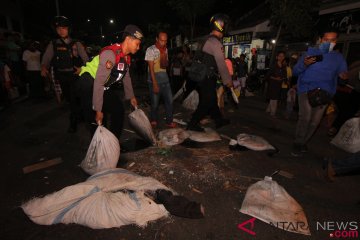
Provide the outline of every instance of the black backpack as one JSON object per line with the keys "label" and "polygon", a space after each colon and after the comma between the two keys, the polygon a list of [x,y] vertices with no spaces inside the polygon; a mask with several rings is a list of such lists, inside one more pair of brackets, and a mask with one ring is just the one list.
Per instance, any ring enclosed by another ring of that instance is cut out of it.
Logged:
{"label": "black backpack", "polygon": [[206,79],[216,74],[216,63],[213,55],[203,52],[203,48],[206,42],[209,38],[213,37],[215,36],[208,36],[208,37],[204,39],[201,43],[200,48],[196,51],[189,69],[188,75],[189,79],[193,81],[198,83],[202,82]]}

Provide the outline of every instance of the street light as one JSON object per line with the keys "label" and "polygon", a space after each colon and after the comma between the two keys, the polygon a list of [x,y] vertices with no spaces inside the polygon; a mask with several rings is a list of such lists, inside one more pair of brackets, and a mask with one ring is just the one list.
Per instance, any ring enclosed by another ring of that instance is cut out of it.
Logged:
{"label": "street light", "polygon": [[90,22],[92,20],[88,19],[87,18],[87,22]]}
{"label": "street light", "polygon": [[273,38],[271,41],[272,44],[275,44],[276,42],[275,38],[274,40]]}
{"label": "street light", "polygon": [[111,19],[109,20],[110,24],[113,24],[115,22],[113,21],[115,20]]}

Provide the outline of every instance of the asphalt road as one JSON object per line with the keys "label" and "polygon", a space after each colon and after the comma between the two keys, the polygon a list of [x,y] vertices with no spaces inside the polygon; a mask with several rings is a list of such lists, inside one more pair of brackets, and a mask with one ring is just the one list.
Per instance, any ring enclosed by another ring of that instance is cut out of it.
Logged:
{"label": "asphalt road", "polygon": [[[219,132],[233,137],[242,132],[263,136],[281,151],[272,158],[263,152],[247,151],[230,151],[226,140],[195,147],[185,146],[176,146],[166,155],[159,152],[156,146],[122,154],[118,165],[145,176],[152,176],[188,198],[202,203],[206,209],[206,218],[195,220],[173,217],[156,221],[143,228],[135,226],[125,226],[118,228],[96,230],[74,224],[43,226],[31,222],[19,207],[25,201],[57,191],[64,187],[84,181],[88,176],[78,166],[85,155],[91,137],[82,123],[79,127],[78,132],[74,134],[67,133],[68,108],[58,106],[54,100],[36,103],[29,100],[18,103],[0,112],[0,128],[1,170],[0,239],[42,239],[87,239],[208,239],[295,239],[333,239],[329,235],[337,230],[336,223],[360,222],[360,175],[338,177],[334,183],[326,182],[322,176],[321,164],[323,156],[342,157],[348,155],[329,144],[330,139],[326,135],[326,129],[323,123],[309,145],[309,152],[301,158],[295,158],[290,155],[296,120],[286,120],[281,117],[275,120],[270,119],[265,112],[266,102],[260,97],[250,97],[240,100],[239,108],[233,112],[226,113],[233,123],[219,130]],[[312,235],[308,236],[288,232],[257,220],[246,225],[255,235],[238,228],[238,225],[253,218],[239,212],[247,187],[278,169],[286,171],[294,175],[292,179],[278,175],[273,178],[304,208]],[[23,167],[45,160],[58,157],[64,160],[61,164],[26,174],[22,172]],[[176,104],[177,117],[187,121],[189,113]],[[138,136],[125,130],[121,139],[128,144]],[[141,104],[147,112],[146,104]],[[321,229],[325,224],[329,228]]]}

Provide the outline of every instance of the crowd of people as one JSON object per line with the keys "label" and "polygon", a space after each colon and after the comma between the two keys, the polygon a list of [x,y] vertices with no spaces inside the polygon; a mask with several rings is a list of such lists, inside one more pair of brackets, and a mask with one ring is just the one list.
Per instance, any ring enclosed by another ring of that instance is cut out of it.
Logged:
{"label": "crowd of people", "polygon": [[[122,39],[117,43],[106,47],[92,58],[83,43],[71,38],[71,22],[65,17],[59,16],[54,18],[53,27],[57,37],[49,42],[46,47],[41,47],[39,42],[29,41],[24,49],[19,43],[20,39],[16,34],[8,34],[6,41],[2,39],[0,68],[1,72],[1,107],[4,107],[21,94],[25,94],[32,99],[43,99],[48,96],[47,91],[51,88],[59,103],[63,99],[69,103],[70,109],[68,132],[76,132],[78,119],[83,118],[89,125],[90,132],[94,133],[93,122],[104,125],[120,139],[124,117],[123,93],[135,109],[138,103],[134,93],[130,68],[132,61],[131,56],[139,50],[144,37],[142,30],[136,25],[127,25],[123,31]],[[214,121],[216,128],[220,128],[231,123],[224,115],[224,95],[236,109],[239,98],[246,97],[247,82],[256,74],[256,58],[248,65],[248,58],[244,53],[235,59],[225,59],[223,47],[221,40],[227,30],[229,17],[223,14],[215,14],[210,21],[210,34],[203,39],[198,50],[192,53],[187,46],[175,52],[171,56],[167,48],[168,34],[164,31],[158,31],[153,45],[147,47],[144,59],[148,68],[147,80],[151,102],[149,118],[153,128],[157,128],[161,119],[158,115],[159,101],[163,100],[165,108],[165,120],[167,128],[174,128],[178,126],[173,120],[173,94],[186,84],[185,98],[192,89],[199,93],[199,102],[186,128],[195,131],[203,131],[201,121],[209,115]],[[336,104],[337,118],[329,125],[329,135],[334,136],[345,121],[357,114],[360,105],[359,60],[348,68],[345,59],[335,48],[339,33],[333,29],[328,29],[321,34],[318,46],[309,48],[305,53],[288,55],[283,51],[277,52],[275,61],[268,71],[264,80],[266,84],[266,98],[269,103],[265,111],[272,118],[278,118],[279,106],[284,110],[284,119],[291,119],[294,109],[298,109],[298,119],[292,152],[292,156],[300,156],[307,151],[307,144],[315,132],[326,110]],[[256,57],[256,49],[252,49],[252,57]]]}

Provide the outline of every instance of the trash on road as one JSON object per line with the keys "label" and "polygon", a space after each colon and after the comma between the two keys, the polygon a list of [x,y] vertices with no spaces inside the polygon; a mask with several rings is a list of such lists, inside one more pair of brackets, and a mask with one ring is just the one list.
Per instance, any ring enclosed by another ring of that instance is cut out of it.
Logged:
{"label": "trash on road", "polygon": [[195,90],[193,90],[186,98],[181,105],[185,108],[189,110],[196,110],[197,107],[199,103],[199,95],[197,91]]}
{"label": "trash on road", "polygon": [[237,140],[238,144],[252,150],[258,151],[269,150],[276,150],[276,148],[263,138],[259,136],[243,133],[242,133],[237,136]]}
{"label": "trash on road", "polygon": [[347,120],[340,129],[336,136],[335,136],[331,142],[332,144],[341,149],[351,153],[355,153],[360,151],[360,118],[358,117]]}
{"label": "trash on road", "polygon": [[118,140],[116,136],[109,131],[109,130],[102,126],[98,126],[93,137],[85,157],[83,161],[82,161],[80,165],[83,170],[87,173],[91,175],[104,170],[116,168],[120,155],[120,145]]}
{"label": "trash on road", "polygon": [[281,229],[288,231],[307,235],[311,235],[308,223],[304,211],[297,201],[288,194],[285,189],[270,177],[266,177],[262,180],[257,182],[249,187],[246,193],[240,212],[247,214]]}
{"label": "trash on road", "polygon": [[190,134],[189,139],[190,139],[197,142],[207,142],[220,141],[221,139],[220,135],[214,130],[210,128],[204,128],[204,130],[205,132],[192,131],[188,130],[187,132]]}
{"label": "trash on road", "polygon": [[45,161],[41,160],[41,162],[30,165],[23,168],[23,173],[26,174],[30,173],[34,171],[40,170],[46,168],[62,163],[62,159],[60,157]]}
{"label": "trash on road", "polygon": [[116,169],[106,170],[91,176],[84,182],[66,187],[61,190],[41,198],[35,198],[27,202],[21,206],[24,211],[31,220],[37,224],[48,225],[60,223],[68,224],[73,223],[80,224],[95,229],[118,227],[130,224],[135,224],[143,227],[149,222],[168,216],[169,213],[179,216],[193,218],[199,218],[203,217],[203,208],[200,204],[190,201],[183,197],[174,195],[173,191],[154,178],[140,176],[128,170],[118,168]]}
{"label": "trash on road", "polygon": [[128,115],[129,119],[129,122],[134,129],[137,134],[145,140],[149,142],[154,145],[156,144],[156,140],[152,127],[148,118],[145,114],[141,109],[135,109],[133,112]]}
{"label": "trash on road", "polygon": [[161,146],[171,146],[175,145],[180,144],[186,139],[190,137],[190,133],[189,133],[185,130],[181,128],[172,128],[174,129],[170,129],[162,130],[158,135],[158,140],[159,138],[158,145]]}

